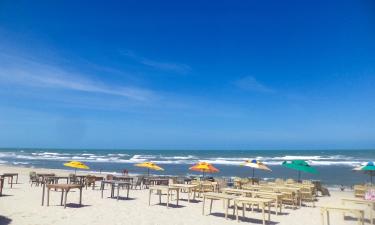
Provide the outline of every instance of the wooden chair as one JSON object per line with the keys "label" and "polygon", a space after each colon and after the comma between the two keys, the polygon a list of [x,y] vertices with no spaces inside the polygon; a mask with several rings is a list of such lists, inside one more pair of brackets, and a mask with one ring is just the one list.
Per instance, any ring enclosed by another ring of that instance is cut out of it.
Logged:
{"label": "wooden chair", "polygon": [[78,184],[79,183],[79,179],[77,178],[75,174],[69,174],[69,183],[72,184]]}
{"label": "wooden chair", "polygon": [[310,202],[312,203],[312,207],[315,207],[315,204],[316,198],[314,194],[312,189],[308,188],[302,188],[300,193],[301,201],[304,202]]}
{"label": "wooden chair", "polygon": [[282,202],[282,204],[288,204],[292,205],[294,209],[296,209],[299,201],[297,194],[295,192],[288,189],[280,189],[280,193],[284,194],[283,195]]}
{"label": "wooden chair", "polygon": [[362,198],[364,198],[365,194],[367,190],[367,187],[363,185],[354,185],[354,193],[355,197]]}
{"label": "wooden chair", "polygon": [[84,181],[86,189],[86,191],[88,187],[92,185],[92,189],[94,190],[95,188],[96,180],[96,176],[88,175],[87,175],[85,179],[85,183]]}
{"label": "wooden chair", "polygon": [[136,179],[135,183],[133,187],[135,188],[133,189],[137,189],[138,186],[141,191],[143,184],[144,176],[137,176]]}
{"label": "wooden chair", "polygon": [[36,173],[37,172],[31,171],[29,174],[29,183],[31,183],[31,187],[34,183],[36,185],[34,186],[39,186],[40,181]]}

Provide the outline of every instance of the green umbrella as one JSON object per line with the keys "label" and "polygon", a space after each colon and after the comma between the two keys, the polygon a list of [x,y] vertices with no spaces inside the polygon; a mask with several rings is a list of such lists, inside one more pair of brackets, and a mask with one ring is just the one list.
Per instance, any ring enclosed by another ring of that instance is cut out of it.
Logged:
{"label": "green umbrella", "polygon": [[293,169],[298,171],[298,181],[300,180],[301,176],[301,171],[304,172],[316,174],[317,172],[317,170],[309,165],[306,161],[302,160],[294,160],[290,161],[284,161],[281,165],[287,168]]}
{"label": "green umbrella", "polygon": [[354,168],[354,170],[359,171],[364,171],[364,172],[369,174],[370,175],[371,183],[372,185],[373,181],[373,176],[375,176],[375,166],[374,162],[371,162],[371,161],[363,165],[356,168]]}

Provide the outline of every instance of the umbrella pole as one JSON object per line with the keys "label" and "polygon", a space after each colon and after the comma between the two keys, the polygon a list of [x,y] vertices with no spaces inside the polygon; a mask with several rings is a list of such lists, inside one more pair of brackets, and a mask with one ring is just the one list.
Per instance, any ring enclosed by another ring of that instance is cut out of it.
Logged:
{"label": "umbrella pole", "polygon": [[75,167],[75,176],[76,174],[77,169]]}
{"label": "umbrella pole", "polygon": [[298,171],[298,178],[297,182],[299,182],[301,177],[301,173],[302,172]]}
{"label": "umbrella pole", "polygon": [[148,167],[148,178],[150,175],[150,169]]}

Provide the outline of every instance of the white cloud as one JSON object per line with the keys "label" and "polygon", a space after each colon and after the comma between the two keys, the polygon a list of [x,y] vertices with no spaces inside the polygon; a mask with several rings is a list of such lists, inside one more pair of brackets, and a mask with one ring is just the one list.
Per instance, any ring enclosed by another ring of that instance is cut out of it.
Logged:
{"label": "white cloud", "polygon": [[143,101],[147,100],[153,97],[154,93],[149,90],[137,87],[120,85],[116,86],[92,80],[85,75],[75,72],[68,71],[58,66],[41,62],[40,61],[17,57],[2,54],[0,57],[1,62],[0,65],[0,82],[42,88],[54,88],[93,93],[121,96],[134,100]]}
{"label": "white cloud", "polygon": [[276,91],[268,87],[256,80],[256,78],[252,76],[246,76],[234,82],[234,83],[237,87],[242,89],[244,90],[258,92],[271,93]]}
{"label": "white cloud", "polygon": [[155,68],[155,69],[173,72],[184,74],[189,72],[192,68],[188,65],[180,63],[168,62],[163,62],[146,58],[144,57],[139,56],[130,51],[122,51],[121,54],[128,57],[133,59],[138,62],[144,65]]}

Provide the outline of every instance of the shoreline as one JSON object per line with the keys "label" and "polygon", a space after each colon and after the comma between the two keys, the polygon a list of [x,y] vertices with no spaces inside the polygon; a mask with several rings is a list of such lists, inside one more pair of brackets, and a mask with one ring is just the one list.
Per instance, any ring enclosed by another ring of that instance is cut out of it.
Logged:
{"label": "shoreline", "polygon": [[[29,167],[20,165],[8,165],[0,164],[0,171],[4,168],[9,168],[25,170],[32,171],[32,170],[43,171],[50,170],[55,171],[59,173],[74,173],[74,170],[72,169],[49,168],[43,167],[37,167],[33,166]],[[94,175],[105,176],[108,174],[117,175],[121,175],[121,173],[117,172],[96,171],[88,170],[89,171],[83,170],[77,170],[76,173],[80,175]],[[324,184],[322,185],[331,191],[341,191],[340,189],[341,185],[337,184],[329,185]],[[342,186],[346,189],[342,192],[353,191],[353,186]],[[129,176],[135,176],[144,175],[146,174],[138,173],[130,173],[129,171]],[[213,177],[222,178],[235,178],[236,176],[229,177],[223,176],[217,176],[213,175]],[[156,175],[159,176],[175,176],[177,175],[172,175],[165,174],[161,175]],[[269,182],[269,179],[262,179],[264,180],[268,180]]]}

